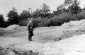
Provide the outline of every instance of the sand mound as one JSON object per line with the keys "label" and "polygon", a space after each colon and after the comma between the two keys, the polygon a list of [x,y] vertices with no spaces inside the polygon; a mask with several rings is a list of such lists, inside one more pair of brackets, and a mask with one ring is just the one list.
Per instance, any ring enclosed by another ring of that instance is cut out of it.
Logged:
{"label": "sand mound", "polygon": [[11,25],[4,29],[7,30],[27,30],[27,27],[25,26],[14,25],[16,24],[12,25]]}
{"label": "sand mound", "polygon": [[80,27],[85,27],[85,20],[82,20],[78,21],[71,21],[67,23],[65,23],[60,27],[65,28],[70,28],[77,27],[82,28]]}
{"label": "sand mound", "polygon": [[12,25],[11,25],[6,28],[6,30],[11,30],[19,28],[19,25],[14,25],[16,24]]}

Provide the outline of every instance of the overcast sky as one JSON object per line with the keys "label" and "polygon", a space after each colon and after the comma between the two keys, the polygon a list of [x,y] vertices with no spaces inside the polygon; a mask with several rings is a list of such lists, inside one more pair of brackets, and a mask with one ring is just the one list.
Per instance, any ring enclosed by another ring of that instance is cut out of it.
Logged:
{"label": "overcast sky", "polygon": [[[50,7],[51,11],[54,10],[56,10],[57,6],[63,3],[65,1],[63,0],[0,0],[0,13],[5,15],[6,17],[6,15],[9,11],[10,9],[11,11],[12,7],[15,7],[19,13],[23,10],[27,10],[28,8],[32,8],[33,11],[38,8],[40,8],[41,5],[42,7],[42,3],[45,3]],[[80,1],[80,5],[81,7],[85,7],[85,1],[83,0],[78,0]]]}

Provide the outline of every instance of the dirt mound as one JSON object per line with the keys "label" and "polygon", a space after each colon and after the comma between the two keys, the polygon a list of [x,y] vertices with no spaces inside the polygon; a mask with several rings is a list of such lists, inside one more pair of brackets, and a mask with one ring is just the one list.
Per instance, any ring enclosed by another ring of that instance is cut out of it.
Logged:
{"label": "dirt mound", "polygon": [[85,20],[82,20],[78,21],[71,21],[67,23],[65,23],[60,27],[65,28],[70,28],[77,27],[82,28],[80,27],[85,27]]}
{"label": "dirt mound", "polygon": [[15,25],[11,25],[6,28],[6,30],[12,30],[16,29],[20,27],[21,26],[17,25],[13,24]]}
{"label": "dirt mound", "polygon": [[16,24],[8,26],[5,30],[27,30],[26,26],[24,26],[14,25]]}

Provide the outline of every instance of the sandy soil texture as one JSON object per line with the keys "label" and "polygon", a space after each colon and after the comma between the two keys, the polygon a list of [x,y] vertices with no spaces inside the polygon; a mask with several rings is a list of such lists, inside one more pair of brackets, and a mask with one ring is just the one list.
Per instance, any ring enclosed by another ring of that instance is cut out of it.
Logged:
{"label": "sandy soil texture", "polygon": [[6,28],[0,28],[0,47],[1,45],[0,50],[0,54],[9,55],[30,55],[28,54],[35,55],[85,55],[85,42],[84,44],[85,40],[85,20],[80,20],[82,21],[72,21],[68,23],[66,23],[59,27],[60,26],[50,27],[39,27],[34,29],[34,35],[32,39],[34,40],[32,41],[28,41],[28,35],[27,30],[25,26],[21,26],[23,27],[16,25],[12,25]]}

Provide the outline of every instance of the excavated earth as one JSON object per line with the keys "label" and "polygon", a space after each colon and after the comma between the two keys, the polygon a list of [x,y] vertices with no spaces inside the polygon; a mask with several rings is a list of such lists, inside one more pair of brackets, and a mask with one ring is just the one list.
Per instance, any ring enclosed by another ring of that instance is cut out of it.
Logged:
{"label": "excavated earth", "polygon": [[68,23],[64,23],[64,24],[60,26],[48,27],[39,27],[34,29],[34,35],[32,39],[34,40],[32,41],[28,41],[28,35],[27,30],[25,26],[11,25],[9,27],[5,28],[0,28],[0,55],[85,55],[85,46],[84,48],[85,44],[85,20],[81,20],[79,21],[71,21]]}

